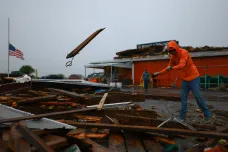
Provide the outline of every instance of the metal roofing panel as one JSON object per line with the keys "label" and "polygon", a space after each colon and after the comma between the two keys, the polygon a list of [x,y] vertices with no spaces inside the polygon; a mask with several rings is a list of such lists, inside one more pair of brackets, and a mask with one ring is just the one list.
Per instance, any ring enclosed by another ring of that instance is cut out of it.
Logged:
{"label": "metal roofing panel", "polygon": [[72,84],[72,85],[76,84],[74,85],[89,86],[87,87],[91,86],[98,87],[102,87],[111,88],[111,86],[106,84],[91,82],[83,80],[78,80],[62,79],[32,79],[32,82],[44,82],[59,83]]}
{"label": "metal roofing panel", "polygon": [[[28,128],[39,129],[52,129],[59,128],[72,129],[76,129],[76,127],[69,125],[64,123],[58,122],[54,120],[46,118],[41,118],[43,119],[35,120],[27,120],[25,121],[26,125]],[[0,104],[0,118],[6,119],[9,118],[23,117],[28,116],[35,115],[24,111],[23,111],[7,106]],[[7,123],[5,124],[9,124],[11,123]]]}

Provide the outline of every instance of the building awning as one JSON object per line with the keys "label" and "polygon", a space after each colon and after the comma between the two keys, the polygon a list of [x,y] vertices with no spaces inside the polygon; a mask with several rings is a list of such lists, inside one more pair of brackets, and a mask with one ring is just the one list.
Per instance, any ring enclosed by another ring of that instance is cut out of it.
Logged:
{"label": "building awning", "polygon": [[85,68],[92,68],[105,69],[103,68],[111,66],[114,67],[129,68],[132,68],[132,66],[131,62],[126,62],[124,63],[105,63],[101,64],[103,63],[97,64],[95,64],[85,65]]}

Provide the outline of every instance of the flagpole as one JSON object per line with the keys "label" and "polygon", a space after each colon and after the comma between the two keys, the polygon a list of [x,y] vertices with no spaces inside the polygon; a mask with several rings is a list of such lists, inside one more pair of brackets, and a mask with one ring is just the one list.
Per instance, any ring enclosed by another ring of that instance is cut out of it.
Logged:
{"label": "flagpole", "polygon": [[9,45],[10,41],[9,43],[10,39],[10,19],[8,17],[8,49],[7,50],[8,54],[7,52],[8,56],[8,78],[9,76],[9,67],[10,69],[9,64]]}

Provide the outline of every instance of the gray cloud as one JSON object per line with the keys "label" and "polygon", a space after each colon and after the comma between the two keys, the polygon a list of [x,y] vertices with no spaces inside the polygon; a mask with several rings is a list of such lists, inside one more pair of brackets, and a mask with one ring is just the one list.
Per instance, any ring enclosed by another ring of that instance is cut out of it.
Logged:
{"label": "gray cloud", "polygon": [[[139,1],[125,0],[126,1],[118,0],[113,1],[101,0],[92,1],[72,0],[41,0],[37,1],[33,0],[0,0],[0,62],[0,72],[7,72],[7,20],[10,16],[10,40],[13,45],[24,53],[25,60],[22,61],[14,57],[10,57],[10,70],[18,70],[23,64],[29,64],[38,69],[39,75],[45,75],[53,73],[62,73],[68,76],[73,73],[79,73],[84,74],[84,65],[94,61],[112,59],[118,51],[135,48],[137,44],[174,39],[179,40],[181,45],[203,46],[205,45],[224,46],[228,46],[228,33],[227,29],[228,25],[227,11],[228,0],[222,0],[217,1],[211,0],[193,0],[189,1],[173,0],[172,2],[165,0],[156,1],[154,0],[143,0]],[[72,67],[65,67],[66,59],[66,55],[91,34],[98,29],[105,27],[107,28],[102,32],[77,55],[74,59]]]}

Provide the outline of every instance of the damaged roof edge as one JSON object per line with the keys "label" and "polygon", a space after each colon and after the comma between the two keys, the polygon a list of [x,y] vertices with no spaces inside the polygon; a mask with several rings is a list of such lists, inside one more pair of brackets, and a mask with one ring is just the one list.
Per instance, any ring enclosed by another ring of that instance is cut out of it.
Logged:
{"label": "damaged roof edge", "polygon": [[[153,56],[137,58],[132,58],[116,59],[103,61],[93,62],[89,63],[92,64],[99,64],[112,63],[116,63],[133,62],[142,61],[159,60],[168,60],[169,58],[170,57],[166,57],[163,55],[159,55],[157,56]],[[191,57],[195,58],[200,57],[206,57],[223,56],[228,56],[228,51],[223,51],[219,52],[198,52],[190,53]]]}
{"label": "damaged roof edge", "polygon": [[[64,123],[58,122],[54,120],[46,118],[41,118],[43,119],[35,120],[26,120],[25,122],[28,128],[39,129],[43,130],[44,129],[54,129],[59,128],[72,129],[76,129],[76,127],[69,125]],[[7,106],[0,104],[0,119],[14,118],[19,117],[30,116],[35,115],[24,111],[23,111]],[[4,123],[7,124],[11,124],[9,123]]]}

